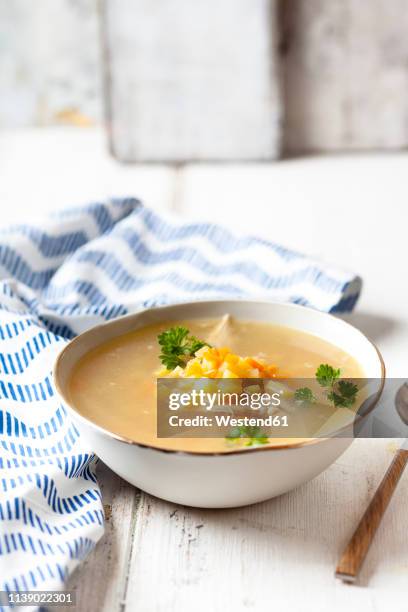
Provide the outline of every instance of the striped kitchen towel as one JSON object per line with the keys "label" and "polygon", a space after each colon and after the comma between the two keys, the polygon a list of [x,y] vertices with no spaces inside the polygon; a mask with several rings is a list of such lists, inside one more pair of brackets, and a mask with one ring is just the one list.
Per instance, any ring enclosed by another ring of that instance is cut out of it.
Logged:
{"label": "striped kitchen towel", "polygon": [[95,476],[92,450],[86,446],[55,393],[51,373],[54,360],[68,339],[104,319],[110,319],[142,307],[186,300],[215,297],[265,297],[302,304],[330,312],[350,311],[353,307],[361,290],[361,280],[351,273],[330,267],[269,241],[246,235],[238,235],[212,223],[187,222],[154,212],[134,199],[123,199],[67,210],[35,225],[24,224],[6,229],[0,236],[0,590],[59,589],[73,568],[88,554],[103,532],[103,512],[100,492]]}

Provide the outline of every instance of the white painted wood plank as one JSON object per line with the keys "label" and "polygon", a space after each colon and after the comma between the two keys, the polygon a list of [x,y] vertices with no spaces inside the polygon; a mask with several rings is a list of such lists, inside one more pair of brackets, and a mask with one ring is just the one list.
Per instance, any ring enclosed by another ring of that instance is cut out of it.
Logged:
{"label": "white painted wood plank", "polygon": [[117,158],[127,161],[176,161],[214,159],[271,159],[279,154],[281,108],[278,57],[276,52],[277,38],[276,0],[169,0],[107,0],[105,20],[109,54],[109,75],[112,146]]}
{"label": "white painted wood plank", "polygon": [[69,115],[82,123],[100,121],[102,117],[102,80],[101,51],[99,43],[99,27],[98,0],[42,0],[38,3],[27,0],[0,0],[0,38],[1,42],[0,65],[0,127],[15,127],[54,124],[67,119]]}
{"label": "white painted wood plank", "polygon": [[284,65],[285,83],[285,149],[290,152],[405,148],[408,143],[408,73],[406,69],[408,57],[408,10],[405,0],[371,0],[365,3],[349,0],[291,0],[285,3],[285,43],[286,57]]}
{"label": "white painted wood plank", "polygon": [[88,557],[77,569],[68,581],[66,588],[74,590],[76,594],[76,609],[88,612],[114,612],[122,609],[122,603],[127,581],[127,571],[133,540],[132,536],[137,518],[137,511],[140,495],[138,490],[124,481],[103,464],[99,464],[97,472],[98,478],[101,488],[106,519],[105,524],[105,533],[94,550]]}
{"label": "white painted wood plank", "polygon": [[208,511],[184,508],[144,495],[137,523],[126,600],[126,612],[142,610],[176,612],[210,610],[217,611],[250,609],[257,610],[278,606],[290,611],[332,610],[338,612],[363,610],[374,611],[396,608],[406,587],[408,533],[401,519],[408,500],[408,478],[403,479],[381,527],[365,565],[362,578],[365,588],[347,586],[336,582],[333,573],[338,556],[393,456],[390,442],[377,440],[358,440],[340,460],[321,476],[297,490],[265,503],[232,510]]}

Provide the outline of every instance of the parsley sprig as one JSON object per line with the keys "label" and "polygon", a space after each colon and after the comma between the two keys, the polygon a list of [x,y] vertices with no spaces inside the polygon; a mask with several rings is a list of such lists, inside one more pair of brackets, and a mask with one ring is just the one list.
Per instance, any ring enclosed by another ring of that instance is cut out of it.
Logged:
{"label": "parsley sprig", "polygon": [[161,353],[159,357],[162,363],[167,369],[171,370],[179,366],[184,367],[189,359],[194,356],[197,351],[204,346],[208,345],[206,342],[202,341],[191,335],[187,328],[180,326],[175,326],[161,333],[158,337],[158,342],[161,348]]}
{"label": "parsley sprig", "polygon": [[333,387],[333,386],[340,376],[340,369],[335,369],[331,366],[327,364],[320,364],[315,374],[318,383],[323,387]]}
{"label": "parsley sprig", "polygon": [[239,426],[241,427],[236,427],[231,430],[230,435],[225,438],[232,442],[237,442],[242,439],[246,439],[244,446],[250,446],[267,444],[269,442],[269,438],[265,436],[259,427],[253,426]]}
{"label": "parsley sprig", "polygon": [[307,387],[302,387],[304,388],[298,388],[295,392],[294,397],[296,401],[301,402],[311,403],[315,402],[315,397],[311,389]]}
{"label": "parsley sprig", "polygon": [[[328,389],[327,396],[328,400],[336,407],[350,407],[355,403],[358,387],[352,381],[340,380],[341,370],[334,368],[328,364],[320,364],[315,374],[316,379],[320,386]],[[295,390],[295,400],[308,403],[313,403],[316,399],[311,389],[306,387]]]}
{"label": "parsley sprig", "polygon": [[336,387],[330,391],[328,395],[328,399],[333,402],[336,407],[350,407],[354,404],[358,390],[358,387],[353,383],[349,381],[343,380],[339,380]]}

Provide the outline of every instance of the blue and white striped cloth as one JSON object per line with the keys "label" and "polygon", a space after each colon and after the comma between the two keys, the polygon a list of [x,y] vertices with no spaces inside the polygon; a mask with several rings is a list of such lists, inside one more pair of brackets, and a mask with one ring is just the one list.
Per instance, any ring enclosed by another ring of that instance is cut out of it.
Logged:
{"label": "blue and white striped cloth", "polygon": [[361,288],[361,280],[352,273],[333,268],[265,240],[235,234],[215,224],[185,222],[150,210],[134,199],[123,199],[67,210],[35,225],[19,225],[0,232],[0,590],[57,589],[103,534],[103,511],[100,492],[95,476],[92,449],[86,447],[55,393],[51,373],[54,360],[68,339],[103,319],[113,318],[141,307],[186,300],[214,297],[261,296],[308,305],[329,312],[349,311],[353,308]]}

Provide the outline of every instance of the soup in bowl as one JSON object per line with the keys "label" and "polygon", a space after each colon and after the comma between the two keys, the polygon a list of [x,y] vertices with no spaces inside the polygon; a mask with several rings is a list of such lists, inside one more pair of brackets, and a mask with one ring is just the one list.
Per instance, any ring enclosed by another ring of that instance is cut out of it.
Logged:
{"label": "soup in bowl", "polygon": [[[107,323],[84,332],[64,348],[56,363],[55,378],[57,388],[77,425],[97,455],[118,474],[143,490],[174,502],[203,507],[231,507],[260,501],[287,491],[317,475],[332,463],[351,444],[352,436],[308,437],[266,437],[242,428],[232,435],[212,437],[158,436],[156,381],[177,379],[186,384],[197,378],[215,384],[221,379],[240,381],[255,378],[262,381],[263,389],[277,389],[283,379],[312,380],[320,370],[320,384],[325,385],[327,376],[340,376],[352,380],[370,377],[379,381],[378,392],[371,401],[372,407],[379,396],[384,375],[383,362],[376,348],[361,332],[340,319],[302,306],[238,300],[198,302],[148,309]],[[352,390],[349,386],[349,396],[336,401],[352,402]],[[313,412],[313,405],[305,404],[305,410]],[[301,388],[299,396],[302,400],[306,392]]]}

